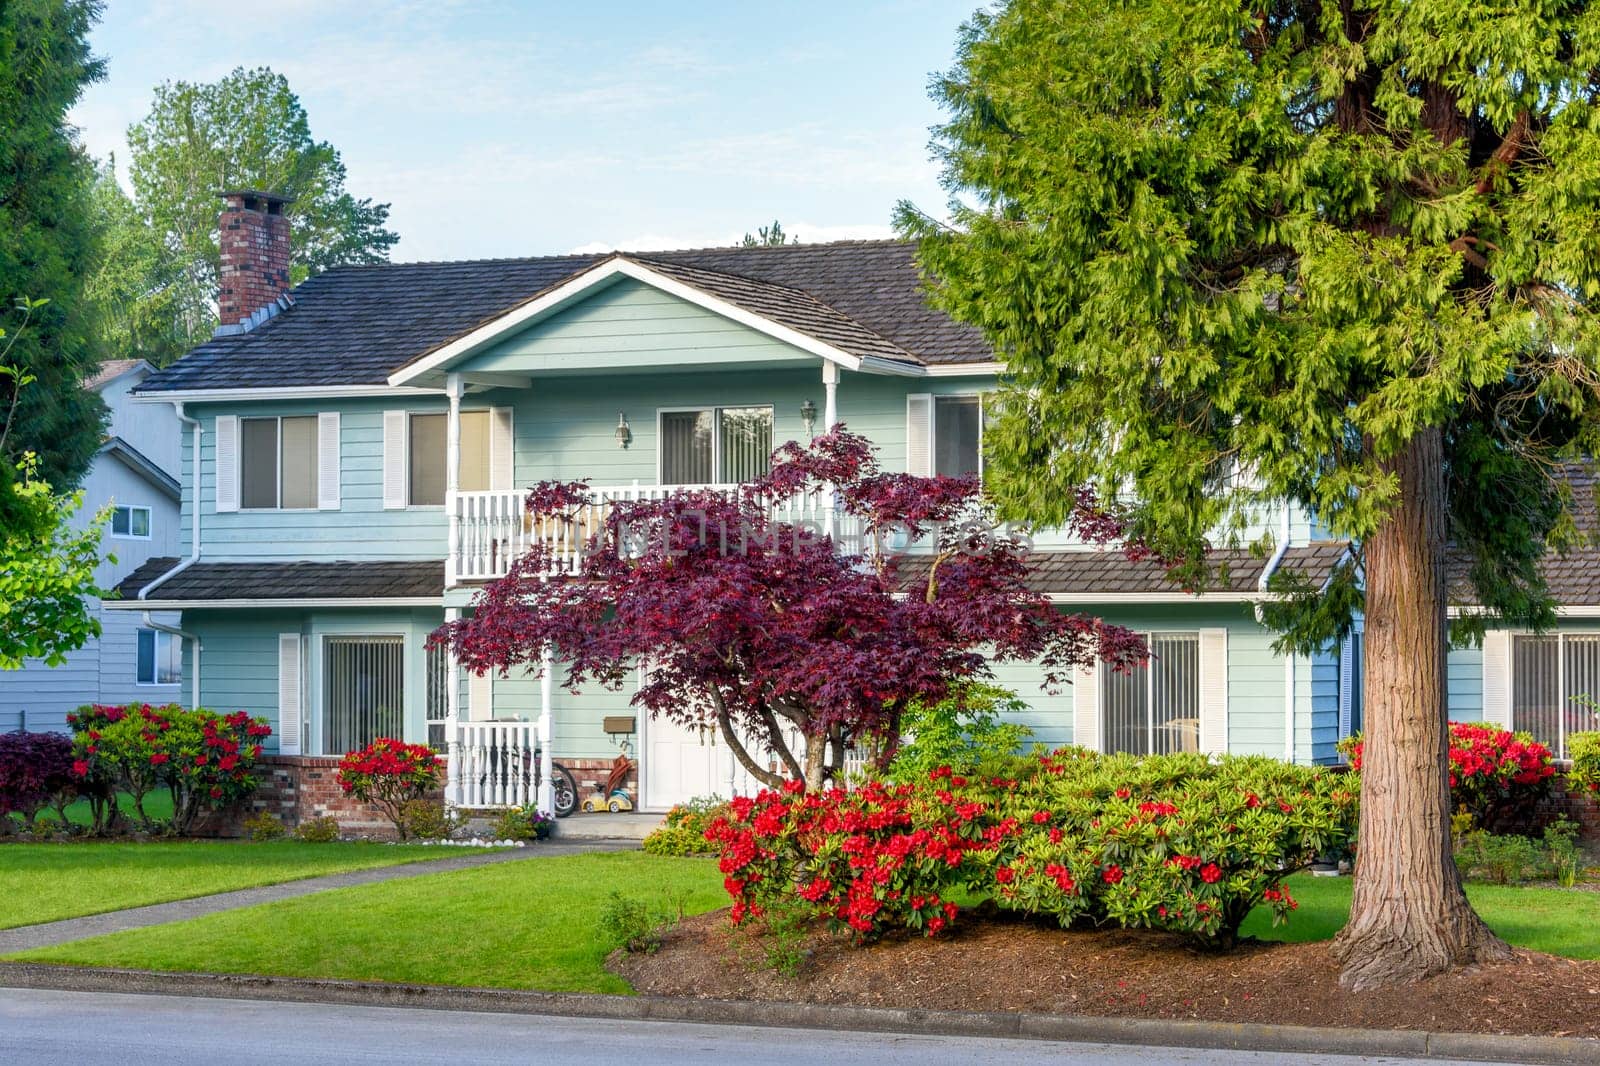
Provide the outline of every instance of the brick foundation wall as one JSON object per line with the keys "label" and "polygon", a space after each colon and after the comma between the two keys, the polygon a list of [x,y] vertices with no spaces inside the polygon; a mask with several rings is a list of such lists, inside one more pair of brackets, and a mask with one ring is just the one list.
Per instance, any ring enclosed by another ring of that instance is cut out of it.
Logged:
{"label": "brick foundation wall", "polygon": [[[335,818],[344,835],[394,840],[396,834],[390,821],[377,807],[354,800],[343,793],[337,781],[339,757],[271,755],[259,759],[257,774],[260,781],[254,796],[238,809],[208,820],[198,829],[201,834],[219,836],[241,836],[243,820],[261,813],[273,813],[290,828],[317,817],[328,816]],[[442,785],[429,798],[443,802]],[[440,759],[440,782],[444,780],[445,766]]]}
{"label": "brick foundation wall", "polygon": [[1539,812],[1548,822],[1561,814],[1580,825],[1580,837],[1586,844],[1600,846],[1600,798],[1594,793],[1569,790],[1565,777],[1556,776],[1551,795]]}

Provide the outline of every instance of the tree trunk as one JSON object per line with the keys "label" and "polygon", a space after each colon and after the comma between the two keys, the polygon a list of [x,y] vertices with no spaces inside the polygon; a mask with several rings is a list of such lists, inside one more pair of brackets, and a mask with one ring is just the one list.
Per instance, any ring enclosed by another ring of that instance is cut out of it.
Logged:
{"label": "tree trunk", "polygon": [[807,733],[805,737],[804,776],[807,792],[820,791],[824,785],[828,739],[826,734]]}
{"label": "tree trunk", "polygon": [[1389,517],[1365,546],[1366,579],[1364,708],[1365,724],[1357,861],[1351,915],[1331,949],[1342,965],[1341,983],[1355,990],[1417,980],[1455,966],[1507,958],[1511,949],[1491,933],[1467,903],[1451,853],[1445,684],[1447,632],[1444,556],[1447,511],[1442,434],[1436,427],[1419,433],[1386,467],[1398,477],[1399,497]]}

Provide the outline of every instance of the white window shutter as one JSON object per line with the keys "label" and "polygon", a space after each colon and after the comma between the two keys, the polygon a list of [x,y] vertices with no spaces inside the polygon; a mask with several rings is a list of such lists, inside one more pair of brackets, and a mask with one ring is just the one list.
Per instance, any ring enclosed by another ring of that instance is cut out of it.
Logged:
{"label": "white window shutter", "polygon": [[494,491],[506,491],[513,489],[514,467],[514,440],[513,409],[508,407],[496,407],[491,409],[490,470],[490,488]]}
{"label": "white window shutter", "polygon": [[492,698],[493,694],[493,674],[487,672],[482,675],[468,671],[468,721],[487,721],[493,718]]}
{"label": "white window shutter", "polygon": [[1101,750],[1100,735],[1100,721],[1099,672],[1102,665],[1097,661],[1085,667],[1080,667],[1074,672],[1073,683],[1074,728],[1073,735],[1073,744],[1096,751]]}
{"label": "white window shutter", "polygon": [[1484,722],[1508,729],[1512,728],[1511,699],[1511,634],[1505,629],[1489,629],[1484,635],[1482,647],[1482,717]]}
{"label": "white window shutter", "polygon": [[341,471],[340,412],[319,412],[318,424],[318,509],[338,510],[341,505],[340,476]]}
{"label": "white window shutter", "polygon": [[931,394],[908,394],[906,400],[906,470],[908,474],[925,477],[933,475],[933,398]]}
{"label": "white window shutter", "polygon": [[385,509],[404,509],[407,504],[407,413],[402,410],[386,410],[383,414],[383,505]]}
{"label": "white window shutter", "polygon": [[289,755],[296,755],[301,753],[301,737],[304,723],[301,638],[299,633],[280,633],[278,639],[278,723],[279,753]]}
{"label": "white window shutter", "polygon": [[1209,754],[1225,754],[1228,749],[1228,703],[1227,630],[1223,628],[1200,629],[1199,646],[1200,750]]}
{"label": "white window shutter", "polygon": [[218,513],[238,511],[239,505],[239,418],[232,415],[219,415],[215,420],[215,509]]}

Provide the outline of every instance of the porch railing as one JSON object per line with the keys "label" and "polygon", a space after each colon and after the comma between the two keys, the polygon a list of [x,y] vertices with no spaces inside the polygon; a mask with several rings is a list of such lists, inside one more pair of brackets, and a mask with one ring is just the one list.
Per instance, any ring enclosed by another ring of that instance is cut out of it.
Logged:
{"label": "porch railing", "polygon": [[[573,522],[536,519],[525,511],[526,492],[522,490],[453,493],[448,505],[452,551],[447,562],[447,584],[490,580],[507,574],[512,562],[537,542],[549,543],[553,550],[552,573],[572,573],[578,569],[586,543],[601,526],[611,503],[661,499],[677,491],[710,491],[732,494],[741,488],[737,484],[669,485],[634,485],[592,486],[588,503],[580,507]],[[777,521],[794,524],[809,523],[818,530],[832,529],[843,534],[844,516],[834,512],[831,492],[807,491],[777,505],[772,515]]]}
{"label": "porch railing", "polygon": [[512,721],[458,721],[449,746],[451,765],[449,770],[446,800],[450,805],[470,808],[520,807],[535,801],[535,760],[538,744],[537,723]]}

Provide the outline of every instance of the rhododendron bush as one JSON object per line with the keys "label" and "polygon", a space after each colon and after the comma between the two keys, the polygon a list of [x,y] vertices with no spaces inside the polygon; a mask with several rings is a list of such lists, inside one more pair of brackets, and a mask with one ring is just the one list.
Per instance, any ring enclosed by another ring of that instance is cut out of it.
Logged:
{"label": "rhododendron bush", "polygon": [[[1556,771],[1551,751],[1525,733],[1516,733],[1478,722],[1451,722],[1449,728],[1449,783],[1451,802],[1458,809],[1471,814],[1477,825],[1493,833],[1522,826],[1548,794]],[[1340,747],[1354,769],[1361,770],[1364,738],[1358,733],[1341,742]]]}
{"label": "rhododendron bush", "polygon": [[1230,946],[1245,915],[1262,903],[1281,921],[1297,906],[1283,881],[1322,853],[1346,847],[1356,827],[1356,781],[1343,775],[1265,758],[1177,754],[1139,758],[1064,749],[1019,763],[1009,776],[969,778],[939,767],[923,781],[806,793],[795,785],[735,801],[729,814],[710,828],[737,923],[793,898],[865,940],[897,927],[936,934],[960,917],[949,896],[957,889],[987,894],[1002,908],[1052,916],[1066,926],[1079,921],[1174,931],[1211,945]]}
{"label": "rhododendron bush", "polygon": [[[142,828],[149,832],[157,827],[144,810],[144,798],[157,789],[167,788],[173,802],[172,832],[187,834],[202,814],[231,807],[251,795],[258,783],[253,769],[271,729],[264,720],[241,711],[225,715],[202,708],[187,710],[177,705],[132,704],[125,706],[89,705],[68,717],[74,731],[72,772],[86,791],[104,801],[119,789],[129,793]],[[97,811],[96,828],[105,828],[103,816]]]}
{"label": "rhododendron bush", "polygon": [[[546,648],[565,664],[567,685],[633,686],[641,661],[650,665],[631,702],[646,712],[718,734],[750,775],[772,787],[797,778],[814,788],[841,775],[848,747],[870,745],[885,763],[895,753],[903,714],[913,703],[935,707],[961,685],[988,679],[992,662],[1025,661],[1039,664],[1047,685],[1067,684],[1073,669],[1102,659],[1117,668],[1136,667],[1146,656],[1138,635],[1093,617],[1060,611],[1030,585],[1027,534],[998,526],[975,477],[919,477],[880,470],[867,440],[837,427],[805,447],[790,443],[774,452],[769,473],[729,493],[680,489],[655,499],[594,504],[583,484],[542,483],[529,494],[529,528],[542,531],[505,577],[489,583],[474,601],[473,614],[436,633],[471,671],[542,670]],[[1088,542],[1106,543],[1122,535],[1121,525],[1085,491],[1075,500],[1067,527]],[[839,537],[782,516],[796,497],[837,500]],[[928,550],[899,559],[887,546],[903,542]],[[804,738],[803,750],[791,752],[784,739],[792,731]],[[559,549],[584,545],[576,567]]]}
{"label": "rhododendron bush", "polygon": [[428,746],[409,744],[399,739],[379,737],[365,748],[344,754],[338,768],[338,783],[345,794],[375,805],[390,819],[402,841],[409,836],[408,820],[403,813],[408,803],[425,799],[438,783],[439,767],[437,754]]}

